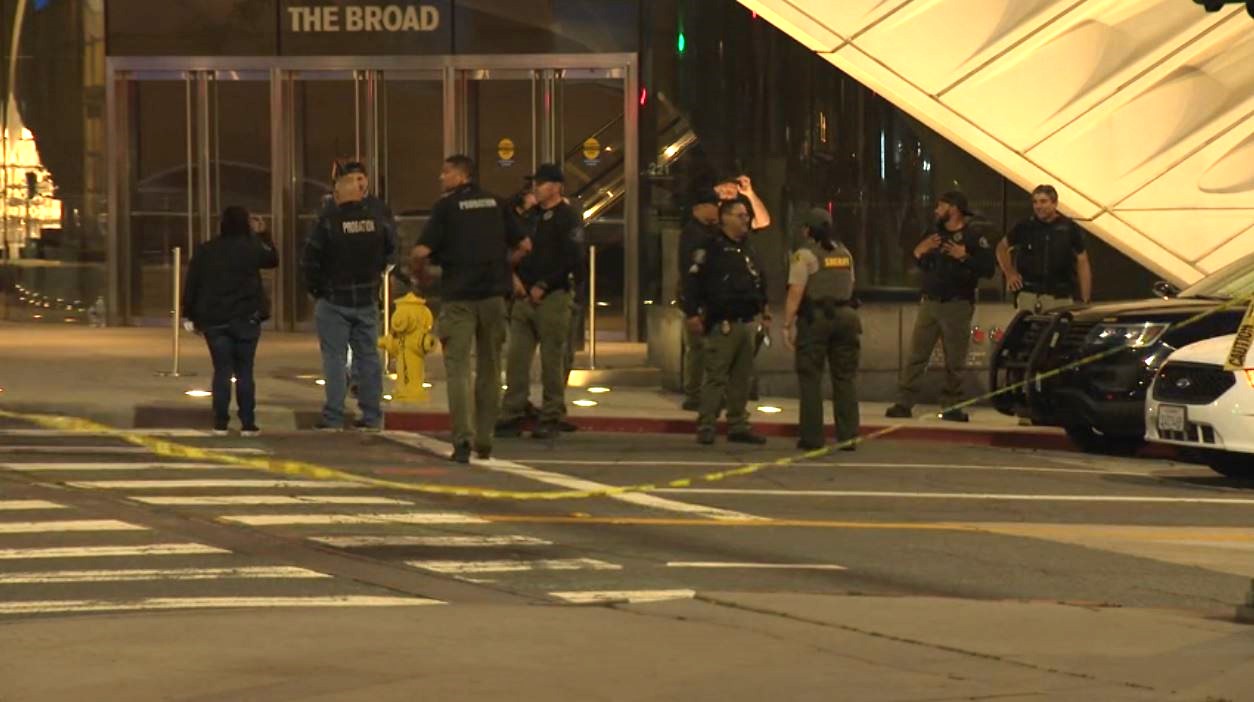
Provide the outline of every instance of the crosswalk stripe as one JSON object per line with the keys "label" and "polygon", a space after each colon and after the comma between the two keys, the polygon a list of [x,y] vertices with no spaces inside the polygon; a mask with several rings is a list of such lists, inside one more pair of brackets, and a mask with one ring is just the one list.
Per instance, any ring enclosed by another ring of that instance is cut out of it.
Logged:
{"label": "crosswalk stripe", "polygon": [[21,472],[70,471],[134,471],[157,470],[224,470],[228,468],[222,464],[212,463],[137,462],[0,462],[0,468]]}
{"label": "crosswalk stripe", "polygon": [[438,600],[414,597],[354,596],[325,596],[321,597],[224,597],[192,598],[148,598],[135,601],[67,600],[25,601],[0,603],[0,614],[30,614],[123,611],[229,608],[297,608],[358,607],[406,607],[447,604]]}
{"label": "crosswalk stripe", "polygon": [[172,479],[170,480],[95,480],[66,482],[68,486],[90,489],[172,489],[193,488],[310,489],[324,489],[363,488],[363,484],[346,481],[248,479],[225,479],[199,480]]}
{"label": "crosswalk stripe", "polygon": [[[144,455],[153,453],[149,448],[134,446],[88,446],[78,445],[72,446],[50,445],[5,445],[0,447],[0,453],[20,454],[24,453],[35,454],[63,454],[114,455]],[[212,449],[217,453],[224,453],[244,455],[264,455],[270,453],[264,449],[239,447],[220,447]]]}
{"label": "crosswalk stripe", "polygon": [[794,570],[830,570],[834,571],[847,570],[844,566],[833,564],[778,563],[730,562],[685,562],[675,561],[666,563],[667,567],[676,568],[721,569],[771,569]]}
{"label": "crosswalk stripe", "polygon": [[0,500],[0,511],[44,510],[47,509],[65,509],[65,506],[57,503],[41,500]]}
{"label": "crosswalk stripe", "polygon": [[257,515],[225,515],[217,517],[218,520],[252,526],[323,525],[399,524],[486,524],[488,520],[466,514],[452,513],[362,513],[360,514],[279,514]]}
{"label": "crosswalk stripe", "polygon": [[345,536],[319,537],[309,537],[310,540],[338,548],[355,548],[401,546],[434,547],[459,547],[540,546],[552,545],[551,541],[525,536],[506,535],[502,536]]}
{"label": "crosswalk stripe", "polygon": [[292,496],[270,495],[233,495],[229,496],[163,496],[159,497],[127,496],[132,500],[147,504],[174,506],[213,506],[236,505],[307,505],[311,504],[344,505],[358,504],[367,505],[409,505],[414,503],[399,499],[371,496]]}
{"label": "crosswalk stripe", "polygon": [[588,558],[567,559],[503,560],[465,561],[447,560],[430,560],[406,561],[407,565],[420,569],[447,574],[466,574],[533,571],[606,570],[622,570],[621,565]]}
{"label": "crosswalk stripe", "polygon": [[674,589],[670,590],[603,591],[578,591],[550,592],[548,595],[572,604],[646,603],[695,598],[696,592],[690,589]]}
{"label": "crosswalk stripe", "polygon": [[66,520],[68,521],[0,522],[0,534],[19,534],[69,532],[101,532],[134,531],[148,530],[148,527],[137,525],[115,520]]}
{"label": "crosswalk stripe", "polygon": [[0,549],[0,560],[48,559],[55,558],[103,557],[138,556],[189,555],[225,554],[232,553],[228,550],[195,543],[167,543],[136,546],[98,546],[20,549]]}
{"label": "crosswalk stripe", "polygon": [[25,572],[0,574],[0,585],[72,583],[158,581],[204,580],[215,579],[308,579],[331,578],[328,574],[297,567],[241,567],[237,568],[140,569]]}

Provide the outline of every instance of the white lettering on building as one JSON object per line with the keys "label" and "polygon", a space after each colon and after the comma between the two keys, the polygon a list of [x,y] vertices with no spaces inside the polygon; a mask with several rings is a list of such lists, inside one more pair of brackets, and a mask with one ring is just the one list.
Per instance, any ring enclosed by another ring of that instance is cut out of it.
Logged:
{"label": "white lettering on building", "polygon": [[394,5],[350,5],[342,7],[335,5],[296,7],[287,7],[290,23],[290,31],[296,33],[357,32],[430,32],[440,29],[440,9],[431,5]]}

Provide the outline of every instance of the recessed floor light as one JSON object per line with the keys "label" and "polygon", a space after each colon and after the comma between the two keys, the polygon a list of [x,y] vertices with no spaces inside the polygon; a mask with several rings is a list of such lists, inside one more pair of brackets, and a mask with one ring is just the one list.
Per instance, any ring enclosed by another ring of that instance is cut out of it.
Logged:
{"label": "recessed floor light", "polygon": [[198,389],[194,389],[185,392],[184,394],[190,397],[198,398],[211,397],[212,393],[208,391]]}
{"label": "recessed floor light", "polygon": [[577,406],[586,408],[598,406],[599,403],[593,400],[581,399],[580,400],[576,400],[571,403]]}
{"label": "recessed floor light", "polygon": [[611,392],[611,389],[607,387],[596,386],[587,388],[587,392],[594,394],[602,394]]}
{"label": "recessed floor light", "polygon": [[765,406],[757,406],[757,411],[768,414],[775,414],[780,413],[784,410],[778,407],[772,406],[763,405]]}

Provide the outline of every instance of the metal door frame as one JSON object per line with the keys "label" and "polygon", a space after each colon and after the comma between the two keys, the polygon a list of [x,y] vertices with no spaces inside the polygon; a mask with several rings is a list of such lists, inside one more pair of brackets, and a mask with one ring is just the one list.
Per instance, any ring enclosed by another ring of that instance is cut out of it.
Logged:
{"label": "metal door frame", "polygon": [[[466,132],[459,121],[465,117],[457,104],[457,81],[465,70],[517,70],[557,71],[585,69],[623,69],[626,182],[624,244],[624,304],[629,340],[638,340],[640,323],[639,148],[639,74],[637,53],[610,54],[548,54],[400,56],[268,56],[106,57],[106,133],[108,213],[108,322],[126,324],[131,323],[127,293],[131,272],[125,256],[131,242],[122,240],[118,215],[129,202],[123,165],[129,136],[118,132],[129,118],[124,94],[119,94],[130,74],[148,71],[173,72],[260,71],[269,74],[273,229],[280,232],[287,223],[285,192],[295,174],[289,173],[290,138],[289,119],[290,93],[286,88],[294,71],[368,71],[368,96],[378,96],[378,72],[428,70],[443,73],[444,148],[447,155],[457,151],[458,141]],[[367,142],[362,145],[369,157],[379,158],[379,111],[371,98],[365,119]],[[208,73],[200,73],[203,95],[196,96],[197,107],[208,117]],[[285,305],[276,300],[276,322],[285,329],[295,323]],[[288,261],[281,261],[281,266],[295,266],[287,251]],[[203,144],[198,157],[209,158]]]}

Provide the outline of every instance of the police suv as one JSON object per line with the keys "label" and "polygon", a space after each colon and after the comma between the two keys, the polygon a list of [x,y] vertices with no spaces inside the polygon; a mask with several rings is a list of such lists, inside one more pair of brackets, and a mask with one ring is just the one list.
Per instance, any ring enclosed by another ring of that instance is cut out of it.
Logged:
{"label": "police suv", "polygon": [[1009,325],[991,360],[991,387],[997,392],[992,401],[1003,414],[1030,418],[1035,425],[1063,427],[1073,442],[1086,451],[1132,452],[1145,441],[1145,397],[1154,377],[1173,351],[1197,341],[1235,333],[1254,290],[1254,255],[1249,255],[1181,291],[1163,282],[1154,285],[1155,299],[1072,307],[1045,313],[1020,312]]}

